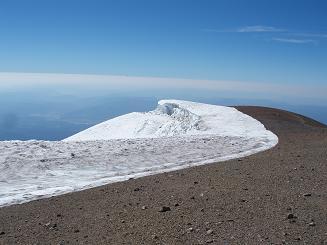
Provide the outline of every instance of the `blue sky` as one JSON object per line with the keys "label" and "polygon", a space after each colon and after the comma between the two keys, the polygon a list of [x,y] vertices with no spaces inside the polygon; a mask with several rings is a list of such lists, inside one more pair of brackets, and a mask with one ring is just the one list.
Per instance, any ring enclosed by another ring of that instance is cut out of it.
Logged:
{"label": "blue sky", "polygon": [[2,0],[0,11],[0,72],[11,72],[105,74],[137,76],[163,77],[250,82],[273,86],[286,85],[285,89],[310,86],[320,92],[326,89],[327,79],[327,2],[323,0],[270,0],[192,0],[122,0],[116,1],[102,0]]}

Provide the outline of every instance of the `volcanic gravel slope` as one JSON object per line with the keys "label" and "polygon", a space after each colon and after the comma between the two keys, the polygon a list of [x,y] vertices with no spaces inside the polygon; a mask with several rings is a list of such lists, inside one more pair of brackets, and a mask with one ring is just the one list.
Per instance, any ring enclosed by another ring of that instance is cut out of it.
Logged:
{"label": "volcanic gravel slope", "polygon": [[0,244],[209,244],[327,244],[327,129],[324,125],[299,115],[279,110],[259,107],[237,107],[237,109],[256,118],[279,137],[279,144],[272,149],[245,158],[190,168],[173,172],[140,178],[42,200],[0,208]]}

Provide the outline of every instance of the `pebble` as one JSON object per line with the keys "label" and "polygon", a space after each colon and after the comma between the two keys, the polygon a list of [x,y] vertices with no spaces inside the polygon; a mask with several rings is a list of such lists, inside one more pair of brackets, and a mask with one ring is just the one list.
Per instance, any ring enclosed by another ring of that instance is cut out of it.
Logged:
{"label": "pebble", "polygon": [[54,224],[48,229],[52,230],[57,228],[57,224]]}
{"label": "pebble", "polygon": [[142,206],[142,210],[146,210],[148,208],[146,206]]}
{"label": "pebble", "polygon": [[295,214],[290,213],[287,215],[287,219],[292,219],[297,218],[293,215]]}
{"label": "pebble", "polygon": [[314,222],[310,222],[309,225],[309,226],[313,226],[311,227],[315,226],[315,223]]}
{"label": "pebble", "polygon": [[164,212],[171,211],[170,207],[166,206],[164,206],[158,211],[160,212]]}
{"label": "pebble", "polygon": [[207,232],[207,235],[209,235],[213,233],[213,231],[214,230],[211,229],[207,230],[206,234]]}

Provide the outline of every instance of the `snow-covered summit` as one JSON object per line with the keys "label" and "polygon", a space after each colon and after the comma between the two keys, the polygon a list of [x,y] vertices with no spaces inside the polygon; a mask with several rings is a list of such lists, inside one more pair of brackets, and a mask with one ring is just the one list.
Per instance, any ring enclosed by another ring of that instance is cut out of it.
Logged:
{"label": "snow-covered summit", "polygon": [[98,140],[121,139],[150,138],[156,138],[173,136],[192,135],[210,135],[248,137],[264,136],[270,138],[273,142],[278,138],[271,132],[266,130],[264,126],[258,121],[251,117],[240,112],[234,108],[179,100],[162,100],[158,102],[158,106],[155,110],[148,112],[135,112],[120,116],[104,122],[83,131],[63,140],[66,141],[91,141]]}
{"label": "snow-covered summit", "polygon": [[176,100],[161,100],[155,110],[144,113],[131,113],[104,122],[79,133],[62,141],[0,141],[0,207],[17,203],[21,203],[37,199],[85,189],[96,186],[169,171],[246,156],[269,149],[277,144],[278,138],[258,121],[230,107],[212,105]]}

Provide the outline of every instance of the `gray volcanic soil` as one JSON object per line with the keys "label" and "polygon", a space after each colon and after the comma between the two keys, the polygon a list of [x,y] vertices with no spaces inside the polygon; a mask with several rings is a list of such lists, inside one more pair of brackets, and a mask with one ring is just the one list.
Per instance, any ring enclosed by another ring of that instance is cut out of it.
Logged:
{"label": "gray volcanic soil", "polygon": [[257,107],[238,107],[236,108],[258,119],[269,129],[278,135],[280,142],[275,148],[244,158],[135,179],[56,197],[31,202],[24,204],[0,208],[0,244],[208,244],[327,244],[327,128],[323,125],[302,116],[280,110]]}

